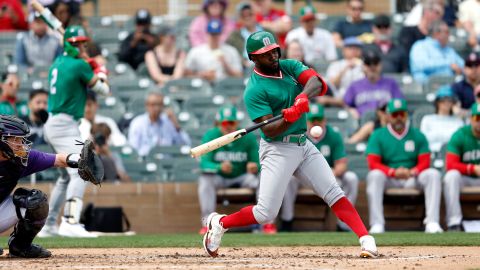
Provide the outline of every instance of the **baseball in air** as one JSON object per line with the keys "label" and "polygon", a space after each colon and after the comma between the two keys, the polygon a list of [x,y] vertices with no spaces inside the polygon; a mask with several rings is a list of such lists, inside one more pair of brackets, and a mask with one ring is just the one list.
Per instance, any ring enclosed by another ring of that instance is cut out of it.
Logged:
{"label": "baseball in air", "polygon": [[322,135],[323,131],[322,127],[318,126],[313,126],[310,130],[310,135],[313,137],[320,137]]}

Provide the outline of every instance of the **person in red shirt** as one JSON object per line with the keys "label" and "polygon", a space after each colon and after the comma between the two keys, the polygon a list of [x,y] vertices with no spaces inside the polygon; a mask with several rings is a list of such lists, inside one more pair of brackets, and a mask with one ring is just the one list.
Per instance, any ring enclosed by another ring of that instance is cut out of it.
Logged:
{"label": "person in red shirt", "polygon": [[272,0],[252,0],[252,6],[256,14],[256,20],[263,28],[268,29],[275,33],[278,39],[281,49],[285,48],[285,39],[287,34],[292,28],[292,20],[284,11],[279,9],[275,9],[272,5]]}
{"label": "person in red shirt", "polygon": [[20,0],[0,0],[0,31],[11,31],[24,30],[28,30],[28,25],[22,7]]}

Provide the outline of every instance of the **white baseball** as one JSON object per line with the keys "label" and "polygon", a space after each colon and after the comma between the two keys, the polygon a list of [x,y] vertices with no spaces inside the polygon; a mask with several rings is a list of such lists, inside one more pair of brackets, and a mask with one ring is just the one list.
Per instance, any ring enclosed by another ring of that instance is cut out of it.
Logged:
{"label": "white baseball", "polygon": [[310,130],[310,135],[314,137],[320,137],[322,135],[323,131],[322,127],[318,126],[313,126]]}

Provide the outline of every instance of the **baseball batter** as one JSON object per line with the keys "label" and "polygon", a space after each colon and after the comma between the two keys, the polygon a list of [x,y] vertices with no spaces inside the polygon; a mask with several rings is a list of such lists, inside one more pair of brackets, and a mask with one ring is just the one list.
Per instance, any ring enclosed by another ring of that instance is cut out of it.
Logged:
{"label": "baseball batter", "polygon": [[278,214],[283,197],[292,175],[310,184],[317,195],[323,199],[332,209],[339,219],[346,223],[360,238],[361,249],[361,257],[374,257],[378,255],[374,238],[369,235],[363,223],[354,207],[348,200],[339,186],[327,162],[318,150],[305,136],[306,122],[305,113],[309,111],[309,98],[325,94],[327,88],[326,84],[316,72],[295,60],[280,60],[280,49],[271,33],[260,31],[250,35],[247,40],[246,47],[249,58],[255,65],[244,94],[244,101],[250,118],[258,123],[282,113],[284,119],[261,127],[260,157],[261,171],[258,201],[256,205],[246,207],[231,215],[210,214],[207,220],[208,231],[204,236],[203,245],[207,253],[213,257],[217,256],[223,234],[230,228],[258,224],[264,224],[273,221]]}
{"label": "baseball batter", "polygon": [[[13,116],[0,115],[0,234],[15,225],[14,230],[10,236],[8,243],[9,247],[9,256],[13,257],[36,258],[50,257],[52,253],[40,246],[32,243],[34,238],[44,225],[47,217],[49,206],[47,201],[47,197],[42,191],[35,189],[15,188],[20,178],[25,177],[31,174],[53,167],[66,167],[77,168],[77,161],[70,160],[74,155],[44,153],[35,150],[31,150],[31,143],[27,138],[30,132],[28,125],[21,120]],[[4,252],[0,247],[0,255]]]}
{"label": "baseball batter", "polygon": [[[79,128],[79,121],[83,116],[86,100],[87,87],[100,94],[105,95],[109,93],[109,86],[104,80],[106,76],[103,69],[93,61],[89,59],[86,50],[86,43],[89,39],[82,27],[73,25],[67,28],[64,37],[64,42],[72,45],[74,49],[70,54],[65,53],[54,61],[49,71],[49,82],[50,90],[48,104],[48,109],[51,115],[45,125],[45,137],[47,142],[52,145],[55,152],[79,152],[82,147],[75,142],[81,140]],[[57,235],[56,222],[59,211],[65,199],[64,214],[62,221],[58,230],[58,234],[69,237],[95,237],[95,235],[87,232],[79,222],[83,203],[82,199],[86,184],[79,176],[76,170],[67,169],[68,177],[60,177],[56,183],[51,195],[50,202],[51,206],[46,225],[41,234],[43,236]]]}
{"label": "baseball batter", "polygon": [[[320,136],[314,137],[309,131],[308,138],[315,146],[325,158],[334,175],[344,191],[346,196],[351,203],[355,204],[358,192],[358,177],[353,171],[347,171],[347,159],[343,140],[340,134],[327,124],[327,120],[324,116],[324,107],[319,104],[311,104],[310,111],[307,115],[307,126],[308,130],[315,126],[321,127],[324,131]],[[304,185],[308,187],[308,183],[302,182],[294,177],[289,184],[282,203],[281,214],[282,226],[284,230],[291,230],[292,225],[292,221],[294,217],[294,207],[297,192],[300,184]],[[340,230],[348,231],[349,229],[345,223],[338,221],[337,225]]]}
{"label": "baseball batter", "polygon": [[462,231],[462,221],[463,217],[460,202],[460,196],[461,188],[467,186],[480,186],[480,146],[479,142],[480,138],[480,105],[477,103],[472,106],[471,112],[470,125],[458,129],[452,136],[447,146],[446,163],[446,168],[447,172],[444,177],[444,194],[446,209],[446,220],[449,231]]}

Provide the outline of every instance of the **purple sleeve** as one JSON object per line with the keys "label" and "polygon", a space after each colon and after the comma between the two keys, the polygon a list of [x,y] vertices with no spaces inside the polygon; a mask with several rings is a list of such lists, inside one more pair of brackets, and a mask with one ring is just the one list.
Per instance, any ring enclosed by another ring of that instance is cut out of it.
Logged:
{"label": "purple sleeve", "polygon": [[55,154],[40,152],[36,150],[31,150],[29,155],[27,167],[25,169],[22,174],[22,177],[27,176],[34,173],[45,170],[54,166],[56,156]]}
{"label": "purple sleeve", "polygon": [[349,106],[350,107],[355,107],[354,100],[354,93],[355,91],[354,84],[351,84],[347,89],[344,95],[344,100],[345,104]]}
{"label": "purple sleeve", "polygon": [[394,80],[392,78],[391,82],[391,86],[392,94],[394,98],[399,98],[403,99],[405,98],[399,87],[398,83]]}

